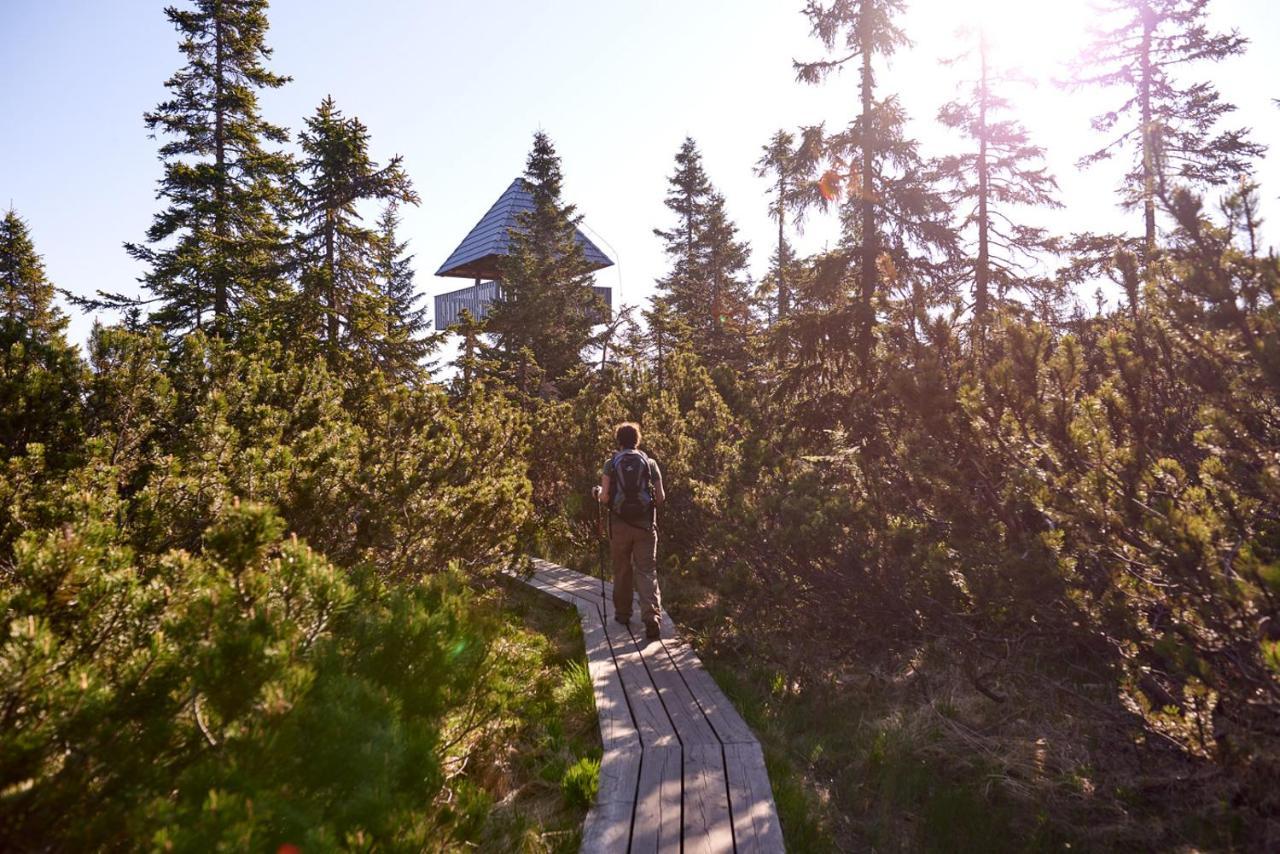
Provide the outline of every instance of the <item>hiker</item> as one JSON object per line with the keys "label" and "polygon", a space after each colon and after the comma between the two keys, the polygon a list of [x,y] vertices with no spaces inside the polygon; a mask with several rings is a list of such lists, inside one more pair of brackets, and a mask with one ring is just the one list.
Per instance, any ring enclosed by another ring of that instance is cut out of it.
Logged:
{"label": "hiker", "polygon": [[615,427],[615,437],[618,449],[604,464],[600,487],[595,490],[598,500],[608,507],[610,547],[614,579],[613,598],[616,622],[630,623],[633,589],[638,589],[647,639],[654,640],[660,636],[661,601],[656,572],[656,508],[665,501],[665,493],[658,464],[638,449],[641,437],[639,426],[628,421]]}

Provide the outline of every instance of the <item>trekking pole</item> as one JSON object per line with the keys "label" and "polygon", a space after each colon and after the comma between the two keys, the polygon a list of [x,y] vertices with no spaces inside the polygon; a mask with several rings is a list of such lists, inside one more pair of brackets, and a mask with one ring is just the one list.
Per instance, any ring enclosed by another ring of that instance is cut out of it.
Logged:
{"label": "trekking pole", "polygon": [[601,488],[598,484],[592,491],[592,495],[597,507],[597,534],[601,590],[603,596],[607,561],[607,550],[606,546],[608,531],[605,515],[607,510],[600,500]]}

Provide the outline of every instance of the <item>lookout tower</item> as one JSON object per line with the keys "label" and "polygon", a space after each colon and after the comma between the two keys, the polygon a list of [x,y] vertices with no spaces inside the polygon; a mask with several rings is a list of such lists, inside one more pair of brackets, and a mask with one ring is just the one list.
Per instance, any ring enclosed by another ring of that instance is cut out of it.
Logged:
{"label": "lookout tower", "polygon": [[[520,213],[534,210],[533,198],[523,178],[517,178],[498,199],[451,254],[435,275],[442,277],[473,279],[472,286],[434,296],[435,329],[442,331],[455,323],[461,311],[466,308],[477,319],[486,317],[490,306],[500,293],[500,265],[502,257],[509,253],[511,229],[519,229],[517,217]],[[610,267],[615,263],[579,230],[575,229],[574,240],[582,247],[587,264],[592,271]],[[611,288],[597,286],[592,288],[605,304],[607,313],[612,311]]]}

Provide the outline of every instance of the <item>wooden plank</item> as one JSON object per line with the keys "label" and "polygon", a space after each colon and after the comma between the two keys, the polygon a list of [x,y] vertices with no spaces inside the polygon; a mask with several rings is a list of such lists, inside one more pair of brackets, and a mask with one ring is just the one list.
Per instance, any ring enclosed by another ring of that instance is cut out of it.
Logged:
{"label": "wooden plank", "polygon": [[779,821],[761,749],[758,744],[733,744],[724,746],[727,780],[737,854],[779,854],[785,850]]}
{"label": "wooden plank", "polygon": [[565,569],[555,572],[548,569],[539,569],[534,576],[541,582],[572,593],[580,597],[596,603],[602,603],[600,582]]}
{"label": "wooden plank", "polygon": [[681,848],[682,821],[681,817],[682,799],[682,756],[679,744],[660,747],[645,747],[642,756],[635,813],[632,825],[631,854],[652,854],[656,852],[679,852]]}
{"label": "wooden plank", "polygon": [[609,619],[604,619],[603,626],[611,647],[619,676],[629,702],[634,722],[644,748],[679,745],[675,732],[655,686],[649,675],[629,629]]}
{"label": "wooden plank", "polygon": [[530,578],[517,578],[522,582],[532,587],[556,598],[572,606],[590,601],[575,595],[572,591],[558,587],[534,576]]}
{"label": "wooden plank", "polygon": [[602,757],[597,798],[584,821],[580,851],[584,854],[611,854],[627,850],[631,833],[638,779],[642,757],[641,750],[637,746],[629,749],[607,750]]}
{"label": "wooden plank", "polygon": [[724,744],[757,744],[757,739],[730,701],[723,693],[689,646],[679,640],[663,638],[662,644],[684,680],[712,728]]}
{"label": "wooden plank", "polygon": [[726,783],[726,772],[721,746],[718,742],[714,744],[685,744],[683,767],[683,851],[687,854],[733,854],[734,840]]}
{"label": "wooden plank", "polygon": [[693,694],[664,647],[663,641],[646,641],[643,629],[636,629],[632,634],[636,641],[636,646],[683,746],[695,744],[713,744],[718,747],[721,743]]}
{"label": "wooden plank", "polygon": [[603,750],[634,748],[639,751],[640,741],[608,639],[604,631],[599,608],[581,603],[579,610],[596,708],[598,715]]}

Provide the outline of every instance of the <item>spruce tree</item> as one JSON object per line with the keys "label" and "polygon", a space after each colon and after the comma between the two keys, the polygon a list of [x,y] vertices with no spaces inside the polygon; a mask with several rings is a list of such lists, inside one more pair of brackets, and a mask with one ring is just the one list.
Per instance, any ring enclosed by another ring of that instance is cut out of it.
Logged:
{"label": "spruce tree", "polygon": [[56,467],[77,456],[81,439],[80,397],[82,393],[84,368],[76,348],[65,340],[66,316],[54,303],[55,287],[49,280],[25,221],[11,208],[0,222],[0,425],[0,459],[6,460],[25,451],[29,443],[40,443],[44,457]]}
{"label": "spruce tree", "polygon": [[523,181],[533,200],[533,209],[520,213],[510,235],[509,254],[502,259],[500,292],[487,319],[487,330],[495,337],[504,369],[537,392],[551,389],[533,388],[524,380],[538,373],[558,391],[571,374],[583,365],[582,354],[590,342],[592,328],[602,315],[603,307],[592,289],[593,276],[582,247],[575,241],[576,225],[582,220],[575,207],[562,201],[562,173],[560,160],[548,135],[537,132],[527,162]]}
{"label": "spruce tree", "polygon": [[1062,207],[1055,197],[1057,184],[1043,163],[1044,149],[1031,143],[1024,125],[1008,116],[1011,106],[1002,89],[1020,78],[993,67],[985,31],[970,33],[974,45],[946,64],[974,63],[974,80],[965,84],[960,97],[941,107],[938,120],[963,135],[969,150],[939,160],[940,177],[950,185],[949,200],[960,219],[959,231],[966,250],[960,262],[963,278],[972,283],[974,324],[978,337],[987,322],[993,288],[997,301],[1014,291],[1043,291],[1049,283],[1034,270],[1034,263],[1053,247],[1047,231],[1024,223],[1027,208]]}
{"label": "spruce tree", "polygon": [[390,299],[379,276],[387,271],[378,264],[387,256],[382,234],[363,225],[358,203],[375,200],[392,200],[417,204],[418,199],[397,155],[382,168],[369,156],[369,133],[359,119],[345,117],[330,97],[325,97],[298,137],[302,153],[300,187],[303,229],[298,238],[303,322],[322,343],[331,365],[338,365],[344,352],[367,363],[378,360],[376,351],[386,340],[393,324]]}
{"label": "spruce tree", "polygon": [[1187,82],[1178,78],[1179,67],[1202,61],[1219,61],[1243,52],[1248,41],[1237,32],[1214,32],[1207,21],[1208,0],[1107,0],[1096,8],[1101,21],[1094,33],[1094,42],[1076,61],[1068,85],[1076,88],[1090,86],[1119,90],[1119,104],[1092,119],[1094,129],[1108,136],[1106,144],[1079,160],[1081,165],[1090,165],[1120,154],[1130,158],[1121,187],[1124,208],[1143,210],[1144,261],[1149,262],[1156,245],[1158,199],[1171,192],[1173,180],[1193,187],[1218,186],[1251,170],[1250,161],[1265,149],[1249,141],[1246,128],[1219,130],[1219,121],[1236,108],[1221,99],[1216,88],[1208,81]]}
{"label": "spruce tree", "polygon": [[257,91],[280,87],[290,79],[270,72],[263,64],[272,53],[265,43],[267,0],[195,0],[191,9],[166,8],[165,13],[180,34],[186,64],[165,83],[173,96],[144,116],[149,129],[168,138],[159,151],[165,167],[158,194],[168,206],[155,216],[145,244],[126,244],[128,252],[149,267],[142,279],[152,298],[138,301],[115,294],[103,294],[97,304],[116,307],[159,303],[152,319],[172,334],[204,327],[222,335],[235,312],[259,308],[277,293],[282,279],[287,235],[282,223],[290,204],[284,185],[291,168],[290,158],[268,145],[287,141],[287,132],[260,117]]}
{"label": "spruce tree", "polygon": [[777,223],[777,242],[769,273],[776,297],[776,316],[779,320],[788,313],[793,285],[789,281],[789,274],[796,261],[787,236],[788,215],[793,226],[799,227],[806,209],[812,202],[812,177],[816,160],[808,152],[808,147],[817,141],[812,132],[806,132],[801,139],[801,148],[797,150],[794,134],[780,129],[763,148],[763,153],[756,166],[757,177],[773,177],[773,197],[769,207],[770,215]]}
{"label": "spruce tree", "polygon": [[0,300],[0,316],[5,321],[20,325],[43,338],[49,338],[64,331],[67,323],[66,315],[54,304],[55,286],[48,280],[40,254],[36,252],[26,222],[11,208],[0,222],[0,287],[4,288]]}
{"label": "spruce tree", "polygon": [[828,58],[794,64],[799,81],[816,84],[849,64],[856,64],[859,77],[859,103],[856,117],[843,131],[823,134],[819,147],[830,167],[820,183],[825,199],[834,200],[844,191],[845,242],[856,252],[856,283],[852,317],[854,348],[864,374],[868,370],[877,316],[877,302],[896,286],[905,285],[912,290],[912,306],[919,307],[924,286],[940,281],[943,267],[939,255],[951,252],[954,236],[944,222],[948,207],[931,185],[927,167],[918,153],[917,143],[905,135],[906,116],[895,96],[876,97],[875,60],[887,58],[911,42],[895,20],[905,10],[904,0],[836,0],[829,5],[810,0],[805,10],[814,32],[828,54]]}
{"label": "spruce tree", "polygon": [[426,367],[423,362],[439,345],[440,335],[431,333],[428,307],[423,301],[423,295],[416,290],[412,265],[413,255],[407,254],[408,241],[399,241],[397,234],[400,221],[397,204],[393,201],[384,210],[377,224],[378,240],[375,258],[379,287],[385,298],[387,317],[385,336],[377,347],[379,365],[396,378],[405,379],[419,375]]}
{"label": "spruce tree", "polygon": [[738,239],[736,227],[728,217],[723,196],[715,190],[703,169],[701,155],[694,140],[686,137],[675,157],[676,170],[668,179],[669,187],[665,204],[677,217],[675,226],[669,230],[654,229],[654,234],[663,239],[666,253],[672,264],[670,272],[657,282],[663,300],[681,317],[691,330],[696,351],[705,358],[717,362],[741,358],[750,321],[750,286],[745,273],[750,249],[745,242]]}

